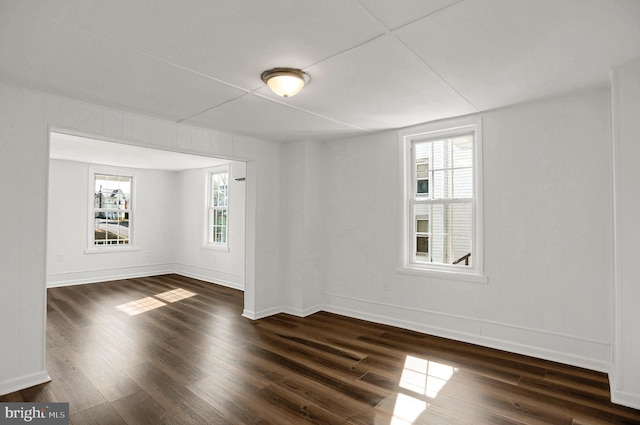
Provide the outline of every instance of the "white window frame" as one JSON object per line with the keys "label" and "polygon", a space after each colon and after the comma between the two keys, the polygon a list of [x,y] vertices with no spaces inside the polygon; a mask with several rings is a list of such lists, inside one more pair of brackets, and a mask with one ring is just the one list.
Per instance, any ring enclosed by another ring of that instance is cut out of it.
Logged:
{"label": "white window frame", "polygon": [[[205,187],[206,187],[205,204],[205,217],[204,221],[205,225],[204,236],[204,248],[210,249],[227,251],[229,250],[230,230],[230,206],[231,192],[230,188],[231,184],[231,177],[230,168],[228,165],[208,170],[206,174],[207,181]],[[227,203],[226,208],[212,206],[212,180],[214,175],[223,174],[226,173],[228,178],[227,191]],[[226,229],[226,241],[223,243],[213,241],[213,226],[211,222],[212,210],[216,209],[226,209],[227,216]]]}
{"label": "white window frame", "polygon": [[[483,268],[483,211],[482,122],[480,117],[467,117],[458,119],[428,124],[409,128],[400,132],[400,169],[401,173],[402,201],[400,253],[398,272],[404,274],[422,276],[430,276],[443,279],[458,280],[480,283],[488,283]],[[472,210],[472,240],[471,244],[472,260],[470,266],[464,266],[416,261],[414,257],[414,246],[416,242],[416,231],[412,207],[415,201],[416,188],[414,162],[412,147],[414,141],[449,137],[470,133],[474,133],[473,156],[473,197],[471,202]]]}
{"label": "white window frame", "polygon": [[[121,252],[140,251],[135,245],[136,240],[135,236],[136,222],[136,180],[137,182],[136,173],[131,170],[119,168],[90,166],[88,170],[88,188],[87,197],[88,201],[87,244],[87,248],[84,252],[88,254],[115,252]],[[95,179],[96,175],[105,175],[126,177],[131,179],[131,187],[129,211],[129,243],[124,245],[116,244],[95,245],[94,240],[95,210],[94,206],[95,198]]]}

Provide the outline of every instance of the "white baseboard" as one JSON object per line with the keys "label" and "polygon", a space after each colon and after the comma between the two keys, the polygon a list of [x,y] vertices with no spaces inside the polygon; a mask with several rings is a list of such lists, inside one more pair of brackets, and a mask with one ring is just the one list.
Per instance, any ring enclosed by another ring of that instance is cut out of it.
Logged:
{"label": "white baseboard", "polygon": [[291,315],[299,317],[306,317],[312,314],[325,310],[324,305],[319,304],[314,306],[309,307],[303,310],[289,307],[280,306],[262,310],[257,312],[253,312],[248,310],[243,310],[243,316],[252,320],[257,320],[268,317],[273,315],[282,313]]}
{"label": "white baseboard", "polygon": [[242,316],[252,320],[257,320],[274,315],[279,313],[283,313],[283,308],[279,306],[274,307],[267,309],[261,310],[256,312],[244,309]]}
{"label": "white baseboard", "polygon": [[602,361],[572,354],[515,342],[438,327],[415,322],[406,321],[377,314],[334,306],[326,305],[324,310],[329,312],[363,320],[379,323],[420,332],[426,334],[501,350],[567,364],[603,372],[609,370],[609,363]]}
{"label": "white baseboard", "polygon": [[468,317],[452,313],[413,308],[337,294],[325,293],[326,311],[347,316],[417,331],[428,334],[535,357],[603,372],[608,372],[611,368],[611,343],[579,336],[494,321]]}
{"label": "white baseboard", "polygon": [[[426,321],[404,320],[374,311],[381,306],[370,305],[364,300],[341,297],[347,300],[355,301],[362,306],[369,307],[366,311],[352,306],[341,306],[336,303],[332,304],[317,305],[304,310],[283,306],[274,307],[255,312],[245,310],[242,316],[255,320],[281,313],[304,317],[320,311],[324,311],[354,318],[416,331],[426,334],[474,344],[482,346],[530,356],[602,372],[610,372],[611,362],[604,357],[609,353],[611,348],[609,344],[584,338],[550,332],[546,332],[514,325],[491,322],[483,323],[474,321],[473,325],[478,329],[478,333],[468,332],[431,324]],[[472,319],[448,314],[448,320],[462,322],[474,320]],[[589,352],[599,353],[604,358],[590,357],[579,354]],[[504,327],[512,339],[497,337],[505,331]],[[386,311],[401,307],[385,304]],[[555,349],[552,347],[570,347],[570,350]],[[536,346],[528,341],[540,342]]]}
{"label": "white baseboard", "polygon": [[640,410],[640,394],[634,393],[618,390],[614,390],[612,385],[611,394],[613,403],[621,405],[635,409]]}
{"label": "white baseboard", "polygon": [[74,271],[63,273],[47,273],[47,287],[51,288],[54,287],[69,286],[83,284],[104,282],[109,281],[153,276],[165,274],[174,273],[175,267],[171,262],[164,264],[160,264],[104,269],[98,269],[82,271]]}
{"label": "white baseboard", "polygon": [[153,276],[168,274],[177,274],[211,283],[228,287],[239,290],[244,290],[244,278],[241,276],[232,275],[208,269],[181,264],[171,263],[117,268],[109,269],[101,269],[82,271],[77,271],[62,273],[51,273],[47,275],[47,287],[49,288],[102,282]]}
{"label": "white baseboard", "polygon": [[635,409],[640,410],[640,393],[632,393],[623,389],[619,388],[618,381],[616,375],[615,368],[611,367],[609,374],[608,372],[611,391],[611,398],[613,403],[621,405]]}
{"label": "white baseboard", "polygon": [[230,274],[200,267],[183,264],[175,264],[173,273],[216,284],[239,290],[244,291],[244,277],[242,276]]}
{"label": "white baseboard", "polygon": [[0,383],[0,395],[4,395],[27,388],[44,383],[51,381],[51,379],[47,371],[43,370],[38,372],[27,375],[14,378],[1,382]]}
{"label": "white baseboard", "polygon": [[292,315],[299,317],[306,317],[312,314],[325,310],[323,305],[317,305],[303,309],[298,309],[287,307],[280,307],[279,312]]}

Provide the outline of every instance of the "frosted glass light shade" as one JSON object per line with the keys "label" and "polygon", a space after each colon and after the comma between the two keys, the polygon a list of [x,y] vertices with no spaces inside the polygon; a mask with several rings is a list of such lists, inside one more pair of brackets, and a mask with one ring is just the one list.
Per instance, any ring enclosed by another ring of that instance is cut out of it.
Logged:
{"label": "frosted glass light shade", "polygon": [[284,97],[289,97],[298,94],[309,80],[309,75],[298,69],[286,68],[274,68],[274,69],[263,72],[261,76],[262,80],[266,83],[273,92],[278,95]]}

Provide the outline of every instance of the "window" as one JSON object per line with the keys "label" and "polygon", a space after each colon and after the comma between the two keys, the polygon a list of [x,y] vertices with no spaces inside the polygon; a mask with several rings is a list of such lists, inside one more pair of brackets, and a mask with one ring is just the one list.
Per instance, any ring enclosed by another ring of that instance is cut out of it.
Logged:
{"label": "window", "polygon": [[216,172],[210,174],[210,178],[208,208],[208,243],[213,244],[226,245],[228,238],[228,204],[229,174],[226,170],[225,172]]}
{"label": "window", "polygon": [[403,251],[403,267],[415,269],[481,274],[482,264],[482,254],[480,250],[481,224],[480,210],[481,201],[478,190],[479,180],[481,176],[478,150],[480,141],[480,120],[468,121],[463,124],[459,121],[450,127],[425,127],[402,133],[402,142],[405,155],[405,163],[403,181],[405,188]]}
{"label": "window", "polygon": [[132,225],[132,190],[133,176],[128,176],[101,174],[96,173],[92,176],[94,180],[93,207],[92,216],[94,225],[90,237],[90,246],[131,245]]}

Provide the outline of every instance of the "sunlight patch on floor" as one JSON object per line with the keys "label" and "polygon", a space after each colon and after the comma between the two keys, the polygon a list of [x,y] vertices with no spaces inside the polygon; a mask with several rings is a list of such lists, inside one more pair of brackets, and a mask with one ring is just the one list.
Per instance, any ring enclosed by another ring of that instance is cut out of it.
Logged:
{"label": "sunlight patch on floor", "polygon": [[411,425],[426,411],[429,405],[428,400],[436,398],[438,394],[457,370],[456,368],[441,363],[407,355],[400,380],[399,387],[409,391],[411,395],[403,393],[398,393],[396,399],[392,417],[389,425]]}
{"label": "sunlight patch on floor", "polygon": [[146,297],[141,299],[117,306],[115,307],[131,316],[133,316],[165,305],[167,304],[152,297]]}
{"label": "sunlight patch on floor", "polygon": [[392,418],[390,424],[391,425],[410,425],[426,410],[427,406],[426,402],[404,394],[400,392],[397,396]]}
{"label": "sunlight patch on floor", "polygon": [[131,316],[132,316],[164,306],[168,303],[171,303],[195,296],[197,294],[181,288],[178,288],[173,290],[168,291],[158,294],[116,306],[117,309]]}
{"label": "sunlight patch on floor", "polygon": [[181,288],[180,288],[162,293],[155,295],[156,298],[160,298],[164,301],[171,303],[184,299],[195,296],[196,294]]}
{"label": "sunlight patch on floor", "polygon": [[448,365],[411,356],[407,356],[399,385],[400,387],[430,398],[435,398],[454,373],[456,369]]}

